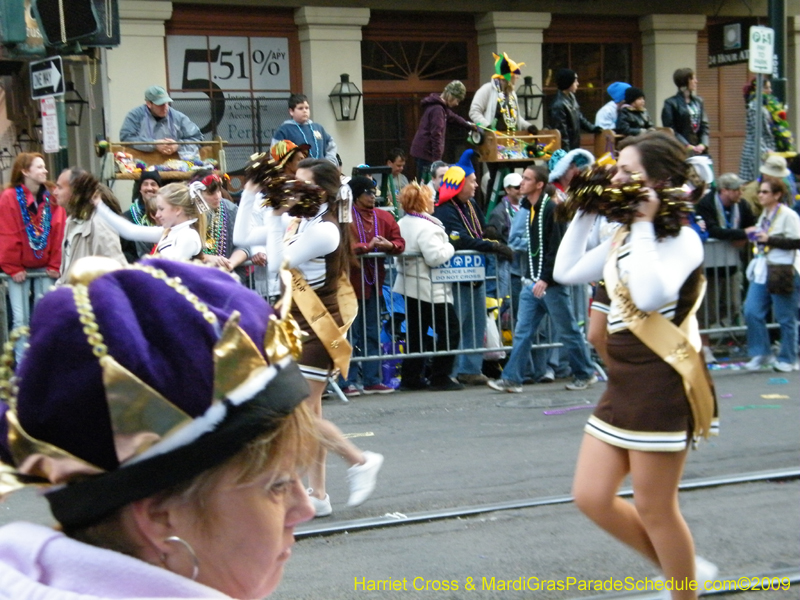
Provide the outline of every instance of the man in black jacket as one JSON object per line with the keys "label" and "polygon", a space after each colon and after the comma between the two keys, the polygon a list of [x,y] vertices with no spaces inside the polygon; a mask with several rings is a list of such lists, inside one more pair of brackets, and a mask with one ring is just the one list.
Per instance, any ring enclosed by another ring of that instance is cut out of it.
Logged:
{"label": "man in black jacket", "polygon": [[550,109],[550,126],[561,131],[561,147],[566,151],[581,147],[581,129],[591,133],[600,133],[602,128],[593,124],[583,116],[575,96],[578,85],[578,76],[575,71],[568,69],[560,69],[556,74],[556,80],[558,91]]}
{"label": "man in black jacket", "polygon": [[554,216],[556,202],[543,192],[548,180],[548,170],[542,166],[529,166],[524,170],[521,191],[525,197],[511,227],[510,244],[514,250],[524,252],[523,265],[526,271],[521,292],[517,323],[514,333],[514,348],[503,372],[503,378],[487,382],[495,390],[516,393],[521,392],[526,367],[531,358],[531,346],[536,332],[544,316],[549,313],[555,327],[556,339],[563,344],[574,376],[574,381],[566,386],[568,390],[584,390],[598,381],[589,358],[588,348],[574,316],[569,288],[558,284],[553,278],[553,270],[557,251],[566,228],[564,224],[556,222]]}
{"label": "man in black jacket", "polygon": [[[704,303],[699,312],[700,328],[707,328],[717,324],[733,325],[733,321],[741,312],[741,278],[739,271],[741,252],[747,241],[746,229],[755,225],[756,221],[748,202],[741,198],[742,181],[735,173],[725,173],[717,179],[717,190],[709,191],[697,204],[694,211],[706,222],[709,238],[704,247],[707,287]],[[708,336],[703,335],[703,343],[706,363],[717,362],[708,344]]]}
{"label": "man in black jacket", "polygon": [[[455,249],[500,254],[510,261],[513,256],[511,249],[500,242],[483,239],[484,214],[473,198],[478,186],[471,158],[475,152],[468,148],[464,153],[457,164],[450,167],[446,172],[439,190],[439,201],[433,215],[441,221]],[[461,332],[460,349],[472,349],[484,347],[484,339],[486,324],[486,301],[485,282],[463,281],[454,284],[455,308],[460,322]],[[467,385],[484,385],[488,380],[482,373],[482,353],[460,355],[455,364],[452,376]]]}

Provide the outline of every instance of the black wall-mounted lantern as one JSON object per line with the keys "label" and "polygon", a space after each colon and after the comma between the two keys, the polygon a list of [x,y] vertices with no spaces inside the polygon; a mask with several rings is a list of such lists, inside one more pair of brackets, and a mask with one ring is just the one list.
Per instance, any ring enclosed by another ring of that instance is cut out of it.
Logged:
{"label": "black wall-mounted lantern", "polygon": [[351,121],[356,119],[357,114],[362,94],[356,85],[349,80],[349,74],[340,74],[341,81],[335,85],[329,96],[334,113],[336,121]]}
{"label": "black wall-mounted lantern", "polygon": [[544,94],[537,84],[533,84],[531,76],[525,76],[523,85],[517,91],[517,97],[520,104],[523,108],[524,118],[529,121],[538,119],[543,104]]}

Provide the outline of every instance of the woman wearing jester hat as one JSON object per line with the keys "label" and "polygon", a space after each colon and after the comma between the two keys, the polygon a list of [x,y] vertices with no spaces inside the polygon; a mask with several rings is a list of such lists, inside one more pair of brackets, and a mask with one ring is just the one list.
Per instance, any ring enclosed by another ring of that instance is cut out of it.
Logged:
{"label": "woman wearing jester hat", "polygon": [[[308,492],[317,517],[332,514],[331,500],[326,492],[325,463],[327,449],[338,453],[350,466],[347,473],[350,489],[349,506],[361,505],[372,492],[383,461],[383,455],[361,450],[344,437],[337,427],[322,417],[321,397],[329,379],[337,369],[346,377],[352,350],[345,336],[357,313],[357,302],[348,274],[352,255],[349,224],[343,221],[342,201],[338,197],[341,185],[338,169],[325,159],[306,159],[300,162],[294,179],[283,179],[276,162],[262,155],[255,157],[248,169],[249,179],[244,190],[234,231],[234,243],[245,246],[263,244],[267,247],[270,296],[279,291],[281,266],[286,264],[292,273],[291,282],[282,282],[292,289],[292,315],[306,335],[299,366],[312,391],[305,402],[316,416],[322,442],[317,459],[308,471],[310,488]],[[263,227],[254,227],[251,217],[256,199],[263,191],[266,209]]]}
{"label": "woman wearing jester hat", "polygon": [[[292,357],[300,352],[290,320],[278,317],[264,300],[218,269],[159,258],[124,267],[105,257],[84,257],[74,264],[69,283],[45,295],[33,313],[29,346],[15,372],[4,366],[0,383],[0,453],[0,496],[30,485],[42,487],[58,528],[16,521],[0,528],[0,600],[31,600],[223,598],[261,599],[276,589],[293,548],[295,526],[312,518],[314,513],[299,474],[315,460],[317,444],[314,420],[303,401],[309,389]],[[2,364],[14,365],[8,355]]]}
{"label": "woman wearing jester hat", "polygon": [[495,72],[491,81],[481,86],[474,96],[469,111],[470,118],[476,125],[511,134],[517,131],[525,130],[530,133],[534,134],[538,132],[538,127],[524,119],[520,113],[517,97],[514,87],[517,80],[521,73],[521,68],[526,63],[517,63],[510,59],[505,52],[502,56],[494,54],[495,62]]}

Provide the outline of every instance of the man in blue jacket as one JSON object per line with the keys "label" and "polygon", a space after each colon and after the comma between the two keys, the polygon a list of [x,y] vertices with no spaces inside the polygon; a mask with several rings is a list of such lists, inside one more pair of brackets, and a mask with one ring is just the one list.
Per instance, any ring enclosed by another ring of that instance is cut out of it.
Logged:
{"label": "man in blue jacket", "polygon": [[[471,159],[474,154],[473,149],[468,149],[462,155],[458,163],[449,168],[439,189],[439,200],[433,215],[441,221],[455,249],[500,254],[510,261],[514,254],[509,247],[499,242],[483,239],[484,214],[473,197],[478,185]],[[460,349],[483,348],[487,316],[485,281],[462,281],[454,285],[455,307],[460,322],[461,332]],[[482,372],[482,353],[461,354],[456,362],[451,376],[468,385],[483,385],[489,380]]]}
{"label": "man in blue jacket", "polygon": [[171,107],[172,100],[162,86],[150,86],[145,93],[145,104],[135,108],[129,112],[124,121],[120,133],[120,140],[124,142],[155,142],[155,144],[144,144],[133,146],[138,150],[145,152],[159,151],[166,158],[177,152],[181,159],[186,160],[198,157],[199,146],[192,144],[176,144],[175,142],[203,141],[203,136],[199,127],[183,113]]}

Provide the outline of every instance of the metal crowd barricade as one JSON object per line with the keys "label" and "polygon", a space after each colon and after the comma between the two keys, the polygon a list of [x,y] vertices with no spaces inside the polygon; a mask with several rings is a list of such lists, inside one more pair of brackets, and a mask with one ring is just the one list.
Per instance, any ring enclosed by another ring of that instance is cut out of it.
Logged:
{"label": "metal crowd barricade", "polygon": [[[707,283],[706,294],[697,315],[701,334],[706,334],[717,343],[723,343],[727,339],[731,339],[739,346],[744,346],[746,341],[738,341],[735,334],[745,332],[747,328],[745,323],[743,310],[747,281],[745,275],[747,260],[752,254],[752,247],[749,243],[743,247],[726,240],[708,239],[704,245],[704,272]],[[767,323],[767,328],[776,328],[780,326],[773,320]]]}
{"label": "metal crowd barricade", "polygon": [[[0,342],[5,343],[9,338],[9,313],[7,309],[8,303],[8,282],[11,281],[11,277],[0,270]],[[31,282],[36,279],[49,278],[44,269],[35,269],[33,270],[27,270],[27,281]],[[34,311],[31,307],[29,315]],[[24,324],[29,326],[29,323]]]}
{"label": "metal crowd barricade", "polygon": [[[484,340],[474,340],[474,348],[463,349],[450,346],[448,339],[440,340],[433,337],[429,342],[433,349],[414,352],[398,352],[396,342],[405,339],[405,329],[408,325],[405,321],[405,305],[409,302],[420,302],[417,298],[399,295],[391,291],[397,274],[397,261],[402,261],[405,271],[418,278],[421,268],[422,254],[410,253],[387,257],[384,253],[370,253],[359,256],[362,272],[377,273],[379,263],[383,263],[386,271],[384,287],[384,299],[388,297],[389,303],[384,302],[374,314],[366,315],[366,304],[364,290],[367,284],[362,276],[362,289],[357,291],[361,297],[359,308],[360,314],[367,316],[358,322],[361,328],[361,339],[366,341],[368,328],[367,319],[374,319],[373,325],[391,340],[391,352],[386,352],[384,344],[379,344],[378,353],[367,352],[355,347],[351,362],[355,364],[370,361],[401,360],[405,358],[424,358],[444,354],[460,355],[465,354],[479,354],[505,352],[510,353],[513,349],[513,344],[504,344],[501,330],[501,345],[492,347],[484,347]],[[453,282],[451,285],[454,309],[460,305],[461,295],[468,292],[466,286]],[[500,311],[509,310],[510,331],[513,332],[515,325],[513,313],[508,299],[498,299],[500,303]],[[560,343],[553,341],[552,330],[548,328],[547,342],[533,345],[532,349],[560,347]],[[487,319],[487,309],[479,315],[472,309],[466,317],[472,321],[473,329],[478,319]],[[454,254],[462,257],[481,254],[474,251],[459,251]],[[419,337],[425,341],[427,333],[421,330],[421,323],[417,323]],[[433,286],[444,285],[439,283],[430,283],[430,297],[433,298]],[[352,327],[348,335],[352,344],[354,337],[354,330]],[[436,321],[434,313],[431,318],[434,330]],[[496,276],[488,276],[485,280],[490,281]],[[586,315],[586,308],[584,304],[582,315]],[[449,333],[449,327],[445,327],[445,331]],[[496,324],[500,327],[500,318]]]}

